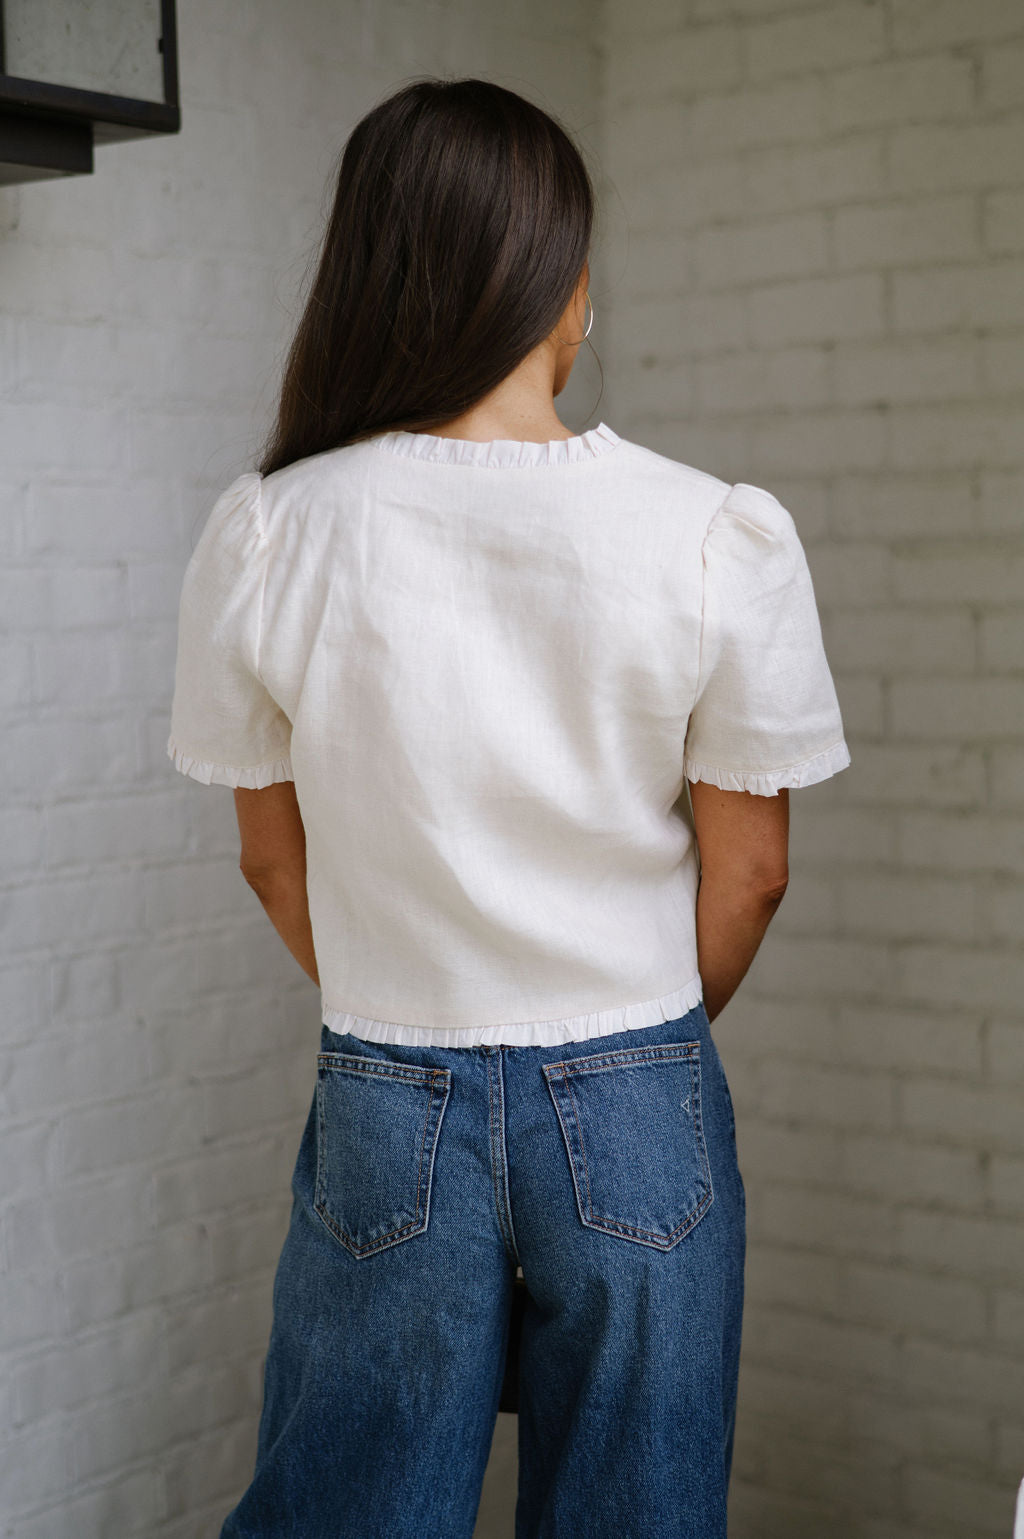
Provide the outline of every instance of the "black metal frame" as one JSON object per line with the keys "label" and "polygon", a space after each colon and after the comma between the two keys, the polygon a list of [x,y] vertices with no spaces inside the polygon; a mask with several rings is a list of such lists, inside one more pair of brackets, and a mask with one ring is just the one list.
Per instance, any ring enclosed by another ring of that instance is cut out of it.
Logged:
{"label": "black metal frame", "polygon": [[4,70],[4,0],[0,0],[0,163],[26,168],[26,176],[15,175],[12,180],[92,171],[92,145],[138,138],[153,133],[177,133],[181,127],[175,0],[161,0],[161,47],[163,70],[164,102],[152,102],[7,75]]}

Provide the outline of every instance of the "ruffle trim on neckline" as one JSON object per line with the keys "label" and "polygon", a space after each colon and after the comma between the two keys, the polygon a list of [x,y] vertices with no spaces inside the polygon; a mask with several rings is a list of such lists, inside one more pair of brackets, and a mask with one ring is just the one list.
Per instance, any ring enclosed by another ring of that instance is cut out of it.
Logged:
{"label": "ruffle trim on neckline", "polygon": [[510,440],[473,441],[408,430],[391,430],[375,436],[371,441],[379,447],[407,457],[441,463],[473,465],[485,468],[499,468],[556,465],[582,462],[599,456],[614,448],[621,440],[611,427],[603,423],[569,439],[538,442]]}
{"label": "ruffle trim on neckline", "polygon": [[276,783],[289,781],[294,779],[289,755],[254,766],[244,767],[225,766],[197,759],[186,754],[174,743],[173,739],[168,739],[166,752],[180,772],[206,785],[217,784],[237,788],[260,789]]}
{"label": "ruffle trim on neckline", "polygon": [[686,985],[668,995],[643,1002],[570,1017],[541,1021],[460,1027],[419,1026],[378,1020],[340,1011],[323,1002],[322,1023],[337,1035],[351,1034],[364,1040],[386,1043],[454,1048],[506,1043],[517,1046],[547,1046],[605,1036],[626,1030],[654,1025],[678,1019],[694,1008],[703,998],[701,977],[697,973]]}
{"label": "ruffle trim on neckline", "polygon": [[772,771],[739,771],[708,766],[684,757],[684,774],[689,781],[702,781],[730,791],[744,791],[763,796],[776,796],[781,788],[799,788],[820,782],[851,764],[851,756],[845,740],[840,739],[836,744],[809,759],[792,766]]}

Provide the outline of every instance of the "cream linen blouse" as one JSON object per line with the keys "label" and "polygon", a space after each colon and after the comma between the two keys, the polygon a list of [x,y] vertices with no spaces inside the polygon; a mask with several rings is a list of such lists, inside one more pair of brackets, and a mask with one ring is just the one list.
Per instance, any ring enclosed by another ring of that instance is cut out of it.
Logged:
{"label": "cream linen blouse", "polygon": [[768,490],[727,482],[624,439],[604,423],[562,442],[468,441],[397,429],[301,460],[265,477],[243,472],[217,498],[183,576],[168,753],[177,769],[203,783],[256,788],[292,779],[306,833],[308,896],[325,1025],[369,1040],[427,1045],[558,1044],[674,1020],[702,999],[694,925],[699,862],[684,777],[765,796],[824,780],[851,763],[804,552],[792,517]]}

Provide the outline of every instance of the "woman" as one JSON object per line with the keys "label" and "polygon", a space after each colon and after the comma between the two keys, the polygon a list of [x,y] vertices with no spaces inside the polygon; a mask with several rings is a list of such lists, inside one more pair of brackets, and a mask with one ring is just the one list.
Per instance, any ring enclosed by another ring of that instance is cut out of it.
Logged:
{"label": "woman", "polygon": [[746,1212],[729,1090],[709,1027],[743,978],[787,884],[788,788],[821,781],[850,762],[805,558],[792,518],[767,490],[727,482],[624,439],[605,423],[573,435],[554,411],[586,333],[593,194],[584,162],[563,128],[532,104],[486,80],[420,79],[361,120],[346,146],[318,271],[287,362],[276,430],[258,471],[242,473],[216,502],[184,577],[169,754],[185,774],[235,788],[244,872],[293,955],[322,989],[316,1087],[294,1169],[292,1221],[277,1268],[256,1469],[221,1538],[470,1539],[497,1411],[517,1266],[529,1291],[520,1347],[518,1539],[725,1536],[741,1327]]}

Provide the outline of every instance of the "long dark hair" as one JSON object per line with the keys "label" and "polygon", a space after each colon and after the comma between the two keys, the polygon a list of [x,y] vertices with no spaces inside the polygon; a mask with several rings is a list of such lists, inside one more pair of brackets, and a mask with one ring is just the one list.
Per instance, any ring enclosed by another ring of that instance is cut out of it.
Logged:
{"label": "long dark hair", "polygon": [[549,114],[516,93],[485,79],[418,78],[373,108],[355,127],[342,152],[333,204],[308,300],[287,356],[276,422],[257,466],[264,476],[292,462],[394,428],[430,430],[465,412],[492,390],[552,331],[568,305],[589,255],[595,204],[593,188],[583,157],[566,130]]}

